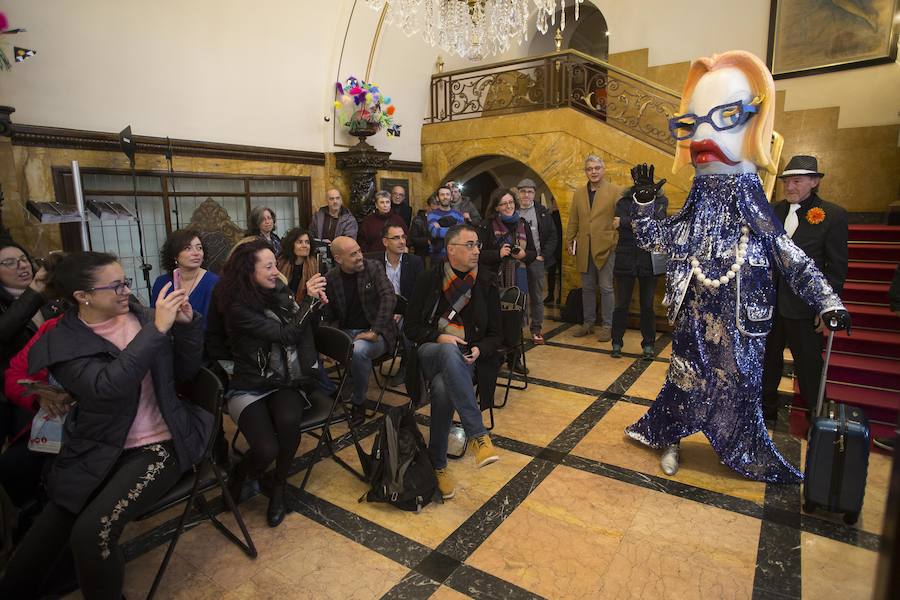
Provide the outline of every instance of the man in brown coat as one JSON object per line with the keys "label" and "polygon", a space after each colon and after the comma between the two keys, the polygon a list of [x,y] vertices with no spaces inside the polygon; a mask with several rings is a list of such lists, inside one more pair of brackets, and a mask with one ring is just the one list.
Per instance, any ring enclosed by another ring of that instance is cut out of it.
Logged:
{"label": "man in brown coat", "polygon": [[615,249],[618,239],[615,206],[624,191],[624,187],[604,181],[605,165],[602,159],[594,154],[585,158],[585,172],[588,178],[587,185],[575,191],[570,208],[566,237],[568,252],[576,257],[576,264],[582,280],[583,326],[573,335],[580,337],[593,333],[596,319],[596,289],[601,288],[601,328],[598,340],[602,342],[610,341],[613,312],[615,304],[613,281],[613,270],[615,259]]}

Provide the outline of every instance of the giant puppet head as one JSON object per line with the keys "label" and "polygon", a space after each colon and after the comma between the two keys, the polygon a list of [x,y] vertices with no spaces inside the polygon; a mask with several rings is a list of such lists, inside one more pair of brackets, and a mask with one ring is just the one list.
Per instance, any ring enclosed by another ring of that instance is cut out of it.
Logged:
{"label": "giant puppet head", "polygon": [[760,168],[774,173],[776,168],[771,158],[770,149],[774,118],[775,88],[771,74],[763,62],[753,54],[743,51],[730,51],[725,53],[697,59],[691,65],[682,96],[679,113],[669,120],[670,131],[677,140],[673,173],[689,163],[694,165],[698,175],[719,174],[755,173]]}

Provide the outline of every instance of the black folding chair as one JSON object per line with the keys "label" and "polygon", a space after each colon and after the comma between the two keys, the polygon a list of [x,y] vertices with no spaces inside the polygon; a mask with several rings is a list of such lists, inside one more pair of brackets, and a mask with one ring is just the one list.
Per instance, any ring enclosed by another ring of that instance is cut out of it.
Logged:
{"label": "black folding chair", "polygon": [[[495,403],[491,408],[491,423],[493,428],[493,408],[503,408],[507,403],[510,390],[517,390],[521,391],[527,389],[529,381],[522,329],[523,317],[526,306],[526,294],[516,287],[510,287],[503,291],[500,301],[501,305],[501,328],[503,332],[503,343],[498,349],[498,354],[503,355],[503,360],[507,365],[508,371],[504,381],[497,385],[506,389],[501,403]],[[522,384],[513,384],[513,374],[516,356],[520,358],[524,373]]]}
{"label": "black folding chair", "polygon": [[337,363],[339,376],[338,387],[332,398],[317,389],[309,397],[312,406],[304,412],[301,427],[301,433],[309,433],[319,439],[300,487],[301,491],[305,489],[313,467],[320,458],[323,446],[327,447],[333,459],[344,468],[365,482],[365,476],[356,470],[338,456],[333,446],[333,437],[330,430],[330,426],[346,421],[352,439],[362,462],[364,454],[354,427],[351,424],[349,414],[342,401],[343,393],[349,374],[349,366],[353,356],[353,339],[345,331],[320,324],[315,334],[315,345],[318,352],[327,356]]}
{"label": "black folding chair", "polygon": [[[389,387],[392,392],[405,397],[409,397],[408,393],[389,385],[389,379],[396,365],[400,351],[403,346],[403,339],[402,332],[398,332],[397,338],[393,348],[381,356],[375,359],[372,364],[373,370],[373,375],[380,390],[377,402],[375,407],[371,413],[367,413],[367,418],[372,418],[377,414],[385,393]],[[402,316],[406,313],[407,299],[403,296],[396,293],[396,302],[394,314]],[[387,375],[385,375],[382,368],[385,363],[389,365]]]}
{"label": "black folding chair", "polygon": [[[206,368],[202,368],[190,386],[188,396],[191,401],[209,411],[214,417],[214,426],[206,449],[200,461],[189,471],[161,498],[146,512],[135,520],[145,520],[185,501],[185,507],[147,597],[148,600],[154,597],[180,537],[185,530],[208,520],[229,540],[235,544],[251,558],[257,558],[257,551],[238,508],[228,492],[222,473],[214,458],[214,449],[216,434],[221,424],[223,400],[223,389],[219,378]],[[227,508],[235,518],[243,537],[243,541],[217,519],[203,494],[218,489]],[[195,507],[204,515],[205,519],[186,524]]]}

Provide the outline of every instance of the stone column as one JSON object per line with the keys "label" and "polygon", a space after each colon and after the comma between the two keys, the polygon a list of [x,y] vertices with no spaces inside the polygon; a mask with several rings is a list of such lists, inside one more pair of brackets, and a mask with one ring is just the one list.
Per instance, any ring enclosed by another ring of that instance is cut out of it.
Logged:
{"label": "stone column", "polygon": [[372,210],[372,201],[376,188],[375,176],[378,170],[387,168],[389,161],[390,153],[378,151],[361,137],[359,143],[345,152],[335,153],[337,168],[347,171],[350,177],[349,209],[357,218],[361,218]]}

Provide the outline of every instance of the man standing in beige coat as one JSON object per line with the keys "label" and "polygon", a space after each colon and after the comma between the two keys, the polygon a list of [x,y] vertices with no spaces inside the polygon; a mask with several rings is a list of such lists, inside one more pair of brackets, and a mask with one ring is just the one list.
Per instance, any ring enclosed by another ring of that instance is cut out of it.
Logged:
{"label": "man standing in beige coat", "polygon": [[598,340],[602,342],[610,341],[614,303],[613,270],[615,259],[615,249],[618,239],[615,206],[626,188],[604,181],[605,165],[602,159],[595,155],[588,155],[585,160],[585,170],[588,180],[587,185],[575,191],[570,207],[566,238],[569,253],[575,256],[578,270],[581,274],[583,309],[583,325],[573,336],[582,337],[593,333],[596,320],[596,291],[599,286],[601,294],[601,327]]}

